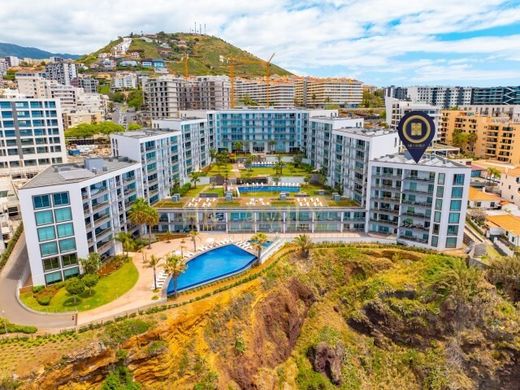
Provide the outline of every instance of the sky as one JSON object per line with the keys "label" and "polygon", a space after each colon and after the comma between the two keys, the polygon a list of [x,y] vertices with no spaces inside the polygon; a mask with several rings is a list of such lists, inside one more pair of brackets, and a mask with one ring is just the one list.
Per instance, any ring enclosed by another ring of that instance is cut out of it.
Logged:
{"label": "sky", "polygon": [[330,0],[325,1],[257,0],[242,1],[228,0],[152,0],[96,0],[82,1],[60,0],[0,0],[0,41],[35,47],[53,52],[84,54],[98,49],[117,37],[140,32],[190,32],[196,22],[208,33],[219,37],[264,59],[276,52],[273,62],[299,75],[354,77],[366,83],[379,86],[396,85],[468,85],[475,86],[520,85],[520,0]]}

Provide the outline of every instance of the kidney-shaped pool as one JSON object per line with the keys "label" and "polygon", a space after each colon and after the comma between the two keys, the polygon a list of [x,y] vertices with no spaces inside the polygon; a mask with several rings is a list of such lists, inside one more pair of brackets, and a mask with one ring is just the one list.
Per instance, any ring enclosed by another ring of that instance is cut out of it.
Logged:
{"label": "kidney-shaped pool", "polygon": [[[256,256],[242,249],[235,245],[231,244],[225,246],[216,248],[203,253],[195,257],[188,261],[186,270],[177,278],[177,292],[185,290],[205,284],[233,274],[241,272],[249,268],[256,260]],[[171,278],[167,288],[167,294],[170,295],[174,293],[174,284]]]}

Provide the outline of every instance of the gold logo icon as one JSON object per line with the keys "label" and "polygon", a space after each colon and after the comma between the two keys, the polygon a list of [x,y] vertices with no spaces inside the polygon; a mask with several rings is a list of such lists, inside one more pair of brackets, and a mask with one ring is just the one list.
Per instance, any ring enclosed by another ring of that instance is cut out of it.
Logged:
{"label": "gold logo icon", "polygon": [[422,124],[416,122],[411,124],[411,136],[421,136],[422,132]]}

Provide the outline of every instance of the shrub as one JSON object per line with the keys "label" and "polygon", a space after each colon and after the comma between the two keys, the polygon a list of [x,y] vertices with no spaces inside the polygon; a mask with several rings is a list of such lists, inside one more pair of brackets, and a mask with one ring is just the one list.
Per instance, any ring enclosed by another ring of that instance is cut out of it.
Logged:
{"label": "shrub", "polygon": [[112,345],[118,345],[124,342],[133,336],[146,332],[149,329],[150,325],[149,323],[143,320],[139,319],[129,319],[108,325],[105,330],[104,335],[104,340],[107,344]]}
{"label": "shrub", "polygon": [[44,285],[39,285],[37,286],[33,286],[32,288],[32,292],[34,293],[38,293],[42,291],[45,287]]}
{"label": "shrub", "polygon": [[78,298],[78,295],[81,295],[85,290],[85,286],[84,282],[80,279],[76,277],[72,277],[74,278],[69,279],[66,285],[66,289],[69,294],[73,297],[73,302],[76,303]]}
{"label": "shrub", "polygon": [[39,304],[43,306],[47,306],[50,304],[51,298],[52,297],[48,296],[44,295],[45,296],[37,296],[35,297],[38,303]]}
{"label": "shrub", "polygon": [[7,329],[7,333],[20,333],[29,334],[36,333],[37,329],[36,327],[32,326],[27,326],[19,325],[11,323],[6,319],[0,318],[0,334],[5,334]]}

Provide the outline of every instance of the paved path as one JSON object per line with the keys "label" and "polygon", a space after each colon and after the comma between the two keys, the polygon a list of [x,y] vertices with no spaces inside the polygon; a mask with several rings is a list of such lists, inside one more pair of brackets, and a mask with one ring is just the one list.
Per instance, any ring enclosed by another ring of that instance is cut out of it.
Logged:
{"label": "paved path", "polygon": [[0,316],[7,318],[10,322],[23,325],[33,325],[43,329],[55,329],[66,328],[74,326],[74,321],[71,314],[41,314],[28,310],[17,301],[16,294],[19,280],[29,266],[27,256],[25,237],[22,233],[6,265],[0,274]]}

